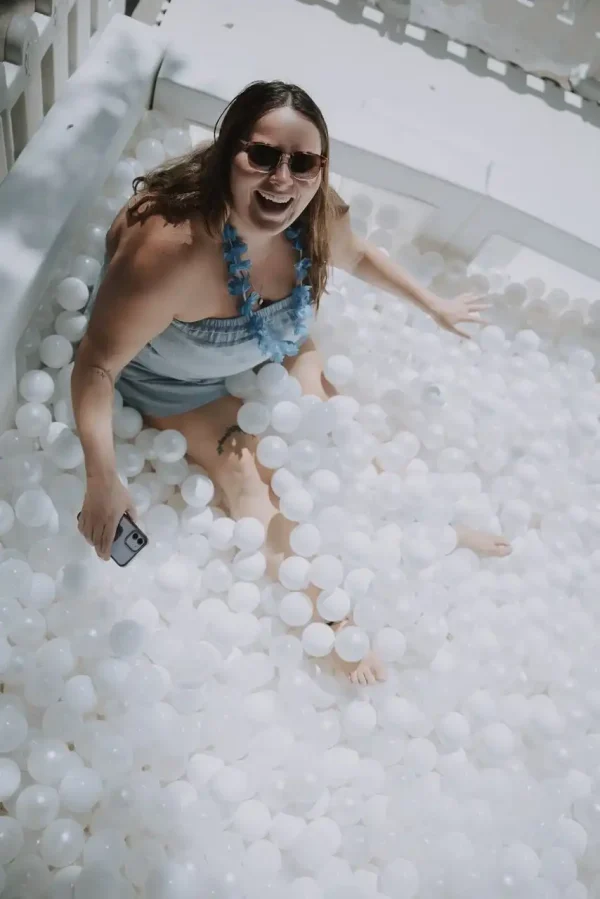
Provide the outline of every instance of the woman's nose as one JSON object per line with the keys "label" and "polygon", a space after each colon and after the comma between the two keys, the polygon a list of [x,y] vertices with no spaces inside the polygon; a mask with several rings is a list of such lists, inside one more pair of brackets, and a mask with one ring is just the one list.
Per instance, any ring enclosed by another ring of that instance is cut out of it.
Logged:
{"label": "woman's nose", "polygon": [[292,182],[293,180],[289,166],[289,161],[282,159],[276,169],[271,173],[271,180],[280,183],[286,184]]}

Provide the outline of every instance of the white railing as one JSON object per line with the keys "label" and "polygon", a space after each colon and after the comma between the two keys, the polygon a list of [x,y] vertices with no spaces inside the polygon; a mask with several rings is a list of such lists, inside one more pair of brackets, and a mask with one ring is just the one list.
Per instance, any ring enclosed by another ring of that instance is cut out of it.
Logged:
{"label": "white railing", "polygon": [[391,16],[442,32],[455,40],[478,47],[496,59],[515,63],[528,71],[547,75],[575,85],[585,78],[594,78],[600,76],[600,3],[596,0],[409,0],[369,0],[369,2]]}
{"label": "white railing", "polygon": [[16,391],[15,348],[33,313],[49,301],[56,280],[68,273],[73,246],[87,221],[91,207],[145,112],[150,107],[154,84],[165,50],[165,41],[160,30],[123,16],[115,16],[104,31],[87,58],[70,79],[61,97],[48,112],[38,132],[34,135],[0,185],[0,380],[0,434],[6,426],[15,403]]}
{"label": "white railing", "polygon": [[35,0],[35,12],[30,16],[15,14],[8,24],[4,48],[0,47],[0,181],[5,177],[49,110],[62,93],[65,83],[85,58],[95,41],[115,14],[124,12],[125,0]]}

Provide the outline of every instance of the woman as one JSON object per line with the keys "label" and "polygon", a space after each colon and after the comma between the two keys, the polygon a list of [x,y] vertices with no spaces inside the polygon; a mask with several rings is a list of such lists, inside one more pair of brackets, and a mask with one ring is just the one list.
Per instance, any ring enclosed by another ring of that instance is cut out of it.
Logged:
{"label": "woman", "polygon": [[[117,477],[112,432],[113,389],[116,383],[125,401],[140,411],[149,427],[178,429],[186,437],[189,457],[204,468],[221,491],[231,517],[255,516],[265,525],[268,571],[275,577],[280,561],[289,551],[289,523],[279,514],[267,471],[256,461],[256,439],[240,431],[236,423],[240,401],[228,394],[223,379],[271,359],[281,360],[306,392],[325,399],[334,392],[324,378],[317,351],[308,334],[309,319],[325,288],[329,263],[387,291],[410,296],[442,326],[460,335],[460,322],[479,322],[484,305],[471,297],[450,301],[431,295],[375,247],[352,233],[348,208],[328,185],[329,141],[326,124],[318,107],[300,87],[279,82],[257,82],[247,87],[227,108],[215,141],[134,181],[135,195],[114,221],[107,236],[107,263],[86,334],[79,347],[72,377],[73,408],[85,455],[87,489],[79,524],[80,530],[102,559],[108,559],[117,524],[124,512],[136,515],[130,496]],[[371,656],[348,672],[354,682],[371,683],[384,672]],[[507,541],[470,533],[460,535],[477,548],[503,555]]]}

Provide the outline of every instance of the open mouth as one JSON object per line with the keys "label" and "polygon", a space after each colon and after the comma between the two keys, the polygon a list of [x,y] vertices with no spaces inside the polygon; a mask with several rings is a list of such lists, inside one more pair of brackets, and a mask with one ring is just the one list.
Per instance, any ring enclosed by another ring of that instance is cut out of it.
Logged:
{"label": "open mouth", "polygon": [[282,214],[284,211],[288,210],[294,198],[277,197],[279,196],[258,190],[257,189],[256,194],[258,204],[262,210],[266,212]]}

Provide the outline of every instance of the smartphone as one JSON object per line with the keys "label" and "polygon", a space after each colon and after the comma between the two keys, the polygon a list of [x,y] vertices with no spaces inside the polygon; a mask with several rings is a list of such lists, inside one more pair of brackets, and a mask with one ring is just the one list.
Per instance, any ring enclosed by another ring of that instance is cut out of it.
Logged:
{"label": "smartphone", "polygon": [[[126,512],[119,522],[111,550],[111,558],[118,566],[123,567],[130,563],[135,557],[148,543],[148,538],[134,522]],[[80,512],[77,517],[79,520]]]}

